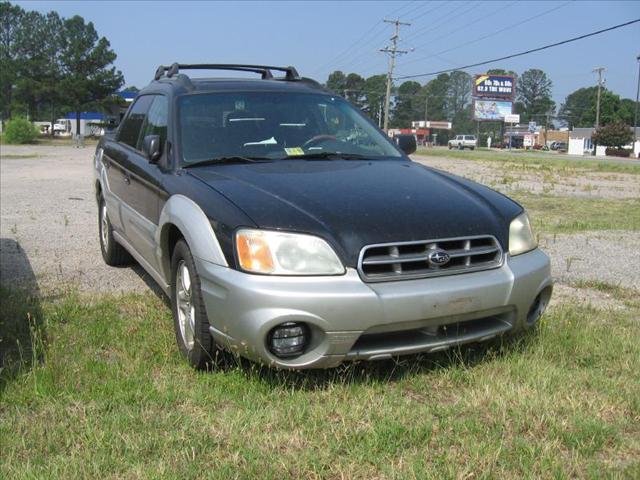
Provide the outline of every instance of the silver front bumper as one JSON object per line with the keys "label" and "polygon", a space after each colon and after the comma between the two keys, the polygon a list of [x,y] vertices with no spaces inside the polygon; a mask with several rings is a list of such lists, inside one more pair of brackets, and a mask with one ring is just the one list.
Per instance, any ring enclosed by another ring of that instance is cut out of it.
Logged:
{"label": "silver front bumper", "polygon": [[[348,269],[346,275],[327,277],[272,277],[247,274],[197,259],[211,332],[219,344],[246,357],[284,368],[330,368],[350,359],[377,359],[418,352],[432,352],[463,343],[487,340],[503,333],[528,327],[527,318],[538,295],[542,294],[543,306],[548,302],[552,284],[549,259],[540,249],[508,259],[500,268],[478,272],[432,278],[376,283],[364,283],[354,269]],[[274,326],[289,321],[304,322],[310,325],[312,341],[306,353],[294,359],[280,359],[271,354],[266,345],[267,334]]]}

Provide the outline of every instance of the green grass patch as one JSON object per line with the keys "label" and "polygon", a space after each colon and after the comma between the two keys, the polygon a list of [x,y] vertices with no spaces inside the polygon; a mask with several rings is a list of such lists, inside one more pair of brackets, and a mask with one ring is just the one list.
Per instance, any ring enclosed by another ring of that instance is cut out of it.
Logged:
{"label": "green grass patch", "polygon": [[38,363],[44,353],[46,341],[42,314],[38,297],[24,290],[12,290],[0,286],[0,395],[8,383],[22,372],[29,369]]}
{"label": "green grass patch", "polygon": [[[41,136],[36,141],[37,145],[52,146],[76,146],[75,140],[71,137],[59,137]],[[97,145],[99,139],[91,137],[84,137],[84,143],[85,147]]]}
{"label": "green grass patch", "polygon": [[[181,359],[174,344],[170,312],[165,303],[151,295],[90,298],[71,295],[62,299],[44,299],[39,306],[47,340],[40,359],[9,379],[0,394],[0,478],[431,478],[632,477],[640,471],[640,326],[637,312],[606,312],[568,305],[558,306],[545,316],[538,332],[516,341],[393,362],[351,364],[330,371],[278,372],[246,362],[231,363],[223,370],[196,373]],[[16,304],[8,310],[23,311]]]}
{"label": "green grass patch", "polygon": [[493,162],[504,164],[511,164],[525,168],[528,167],[545,168],[553,171],[558,170],[563,171],[572,170],[606,172],[640,174],[640,165],[627,163],[623,160],[616,158],[611,161],[604,161],[596,159],[569,158],[551,153],[523,151],[495,151],[482,150],[466,151],[439,149],[419,149],[416,154],[434,157],[460,159]]}
{"label": "green grass patch", "polygon": [[40,156],[36,154],[2,154],[1,156],[0,154],[0,159],[5,160],[10,160],[17,159],[15,160],[24,159],[28,159],[37,158]]}
{"label": "green grass patch", "polygon": [[592,198],[581,198],[546,195],[534,195],[523,192],[514,192],[509,195],[522,204],[528,211],[536,231],[540,233],[573,233],[592,230],[640,230],[640,199],[623,199],[619,200]]}

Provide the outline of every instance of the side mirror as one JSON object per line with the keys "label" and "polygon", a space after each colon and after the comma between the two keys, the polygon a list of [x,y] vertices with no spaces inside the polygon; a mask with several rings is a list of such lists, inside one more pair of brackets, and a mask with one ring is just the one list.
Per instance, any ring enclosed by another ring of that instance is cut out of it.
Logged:
{"label": "side mirror", "polygon": [[161,143],[159,135],[148,135],[144,137],[143,144],[143,151],[147,157],[150,163],[154,163],[158,161],[161,155]]}
{"label": "side mirror", "polygon": [[415,136],[410,134],[400,134],[395,136],[395,139],[398,146],[405,154],[409,155],[415,153],[417,149],[417,145]]}

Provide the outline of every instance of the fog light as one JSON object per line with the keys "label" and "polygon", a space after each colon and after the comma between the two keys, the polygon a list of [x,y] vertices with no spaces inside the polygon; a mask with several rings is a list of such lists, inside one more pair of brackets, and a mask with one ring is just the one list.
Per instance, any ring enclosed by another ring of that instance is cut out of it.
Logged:
{"label": "fog light", "polygon": [[288,322],[277,326],[270,331],[268,338],[269,349],[276,356],[282,358],[295,357],[300,355],[304,352],[309,340],[309,329],[305,324],[292,322]]}

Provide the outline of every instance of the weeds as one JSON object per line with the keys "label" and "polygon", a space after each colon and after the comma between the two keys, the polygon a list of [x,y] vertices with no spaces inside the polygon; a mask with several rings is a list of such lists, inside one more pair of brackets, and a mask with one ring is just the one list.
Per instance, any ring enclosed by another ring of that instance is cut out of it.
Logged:
{"label": "weeds", "polygon": [[210,372],[192,371],[176,352],[168,306],[151,294],[91,298],[72,295],[42,301],[48,339],[42,360],[11,379],[0,397],[0,478],[84,478],[88,477],[149,478],[393,478],[492,477],[501,478],[546,477],[634,477],[640,459],[638,383],[640,379],[640,338],[637,311],[606,313],[587,307],[567,305],[550,309],[536,333],[507,341],[434,355],[405,357],[397,361],[352,363],[329,371],[281,372],[230,356],[223,368]]}

